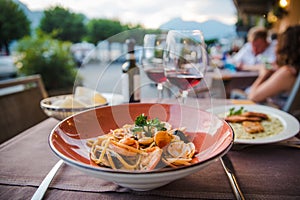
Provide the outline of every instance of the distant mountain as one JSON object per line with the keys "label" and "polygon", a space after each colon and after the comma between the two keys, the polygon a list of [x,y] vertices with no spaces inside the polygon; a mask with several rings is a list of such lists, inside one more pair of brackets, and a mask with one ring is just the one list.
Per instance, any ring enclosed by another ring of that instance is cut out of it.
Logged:
{"label": "distant mountain", "polygon": [[218,21],[214,20],[209,20],[202,23],[197,22],[193,21],[185,21],[180,18],[175,18],[163,24],[159,27],[160,29],[175,30],[183,30],[181,29],[188,30],[193,30],[198,29],[202,31],[205,39],[213,39],[228,38],[236,36],[236,34],[235,25],[228,25]]}
{"label": "distant mountain", "polygon": [[27,7],[28,6],[24,4],[18,0],[12,0],[17,4],[18,4],[21,9],[22,9],[24,13],[27,17],[28,19],[31,23],[31,30],[35,30],[39,25],[41,18],[42,20],[43,15],[43,11],[32,11]]}

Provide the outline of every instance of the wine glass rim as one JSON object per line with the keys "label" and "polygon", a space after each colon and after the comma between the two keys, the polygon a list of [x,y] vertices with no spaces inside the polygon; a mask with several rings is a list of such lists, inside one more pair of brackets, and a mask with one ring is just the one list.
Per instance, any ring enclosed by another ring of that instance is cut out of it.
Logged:
{"label": "wine glass rim", "polygon": [[[184,30],[171,30],[168,32],[167,39],[168,41],[168,38],[173,37],[175,35],[179,36],[180,37],[188,37],[194,40],[195,41],[200,42],[201,45],[205,44],[204,36],[202,31],[198,29],[192,30],[188,30],[182,29]],[[199,39],[195,39],[196,36]],[[199,41],[197,40],[200,39]]]}

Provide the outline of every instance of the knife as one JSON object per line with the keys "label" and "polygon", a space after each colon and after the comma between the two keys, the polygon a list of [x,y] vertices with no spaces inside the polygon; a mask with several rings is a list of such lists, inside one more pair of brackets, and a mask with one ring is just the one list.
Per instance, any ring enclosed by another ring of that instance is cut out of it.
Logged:
{"label": "knife", "polygon": [[239,186],[237,182],[237,180],[234,174],[234,168],[231,161],[228,157],[229,156],[225,155],[224,156],[220,158],[220,160],[225,171],[227,175],[231,185],[233,191],[236,197],[236,199],[241,200],[245,200],[245,199]]}

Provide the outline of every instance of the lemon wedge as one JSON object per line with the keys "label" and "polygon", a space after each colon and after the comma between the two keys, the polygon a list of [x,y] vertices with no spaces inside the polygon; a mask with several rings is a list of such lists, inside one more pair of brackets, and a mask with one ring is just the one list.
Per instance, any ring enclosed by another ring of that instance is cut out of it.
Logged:
{"label": "lemon wedge", "polygon": [[97,105],[101,104],[99,105],[103,104],[107,103],[107,102],[106,98],[101,95],[102,94],[96,93],[94,95],[93,101],[95,105]]}

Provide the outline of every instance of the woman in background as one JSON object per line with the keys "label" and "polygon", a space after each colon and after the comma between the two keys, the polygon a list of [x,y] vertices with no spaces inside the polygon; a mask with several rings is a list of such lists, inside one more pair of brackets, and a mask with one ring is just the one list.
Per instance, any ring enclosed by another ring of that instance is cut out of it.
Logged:
{"label": "woman in background", "polygon": [[276,48],[276,63],[273,67],[273,69],[269,69],[266,67],[260,67],[259,75],[251,87],[248,94],[248,99],[249,99],[255,102],[265,102],[270,99],[275,104],[279,107],[282,108],[289,93],[292,89],[298,75],[300,67],[300,25],[296,25],[287,28],[286,31],[278,35],[278,42]]}

